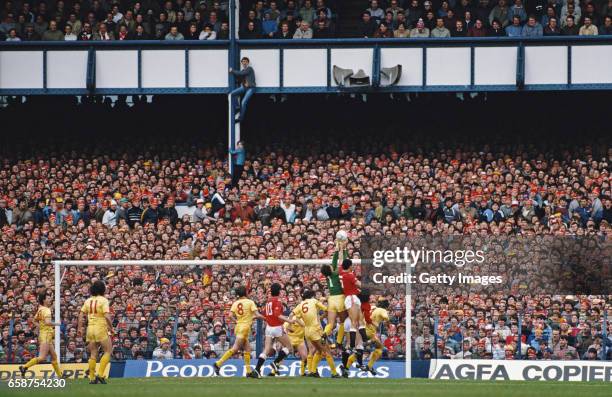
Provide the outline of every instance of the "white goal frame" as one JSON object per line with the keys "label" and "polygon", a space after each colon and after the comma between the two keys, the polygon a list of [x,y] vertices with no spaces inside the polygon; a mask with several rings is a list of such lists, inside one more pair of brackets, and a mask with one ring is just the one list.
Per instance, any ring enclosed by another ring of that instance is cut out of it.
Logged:
{"label": "white goal frame", "polygon": [[[267,259],[265,260],[153,260],[58,260],[52,261],[54,268],[54,321],[57,323],[61,322],[60,304],[61,294],[61,271],[63,266],[106,266],[110,267],[119,266],[193,266],[216,265],[239,266],[262,265],[308,265],[319,266],[330,263],[331,259]],[[411,311],[412,301],[410,293],[410,286],[406,282],[405,311],[406,344],[405,361],[405,378],[411,378],[412,345],[411,324]],[[58,357],[58,363],[61,359],[61,352],[60,348],[61,336],[59,327],[55,327],[55,347]],[[360,264],[365,261],[358,259],[353,259],[353,264]],[[410,266],[406,263],[406,271],[409,275],[410,270]]]}

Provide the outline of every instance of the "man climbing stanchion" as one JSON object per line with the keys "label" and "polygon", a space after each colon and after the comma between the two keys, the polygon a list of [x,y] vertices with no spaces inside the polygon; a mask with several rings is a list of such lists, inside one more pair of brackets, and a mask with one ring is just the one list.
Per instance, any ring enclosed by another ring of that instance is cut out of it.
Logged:
{"label": "man climbing stanchion", "polygon": [[250,59],[244,56],[241,60],[241,70],[235,70],[230,67],[228,72],[233,74],[236,78],[240,80],[240,86],[231,92],[232,98],[239,97],[242,93],[244,95],[241,101],[237,100],[233,103],[236,109],[236,121],[243,121],[245,116],[248,103],[255,90],[256,84],[254,69],[250,65]]}
{"label": "man climbing stanchion", "polygon": [[232,187],[236,187],[244,170],[244,166],[246,157],[246,153],[243,140],[237,143],[236,149],[230,149],[229,151],[232,156],[233,165],[232,174],[232,181],[231,183]]}

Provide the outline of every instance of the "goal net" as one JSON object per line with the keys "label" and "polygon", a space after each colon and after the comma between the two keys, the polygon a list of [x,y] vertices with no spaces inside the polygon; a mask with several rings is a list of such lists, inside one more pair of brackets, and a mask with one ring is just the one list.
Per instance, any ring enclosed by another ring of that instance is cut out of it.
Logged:
{"label": "goal net", "polygon": [[[263,315],[270,285],[275,282],[282,284],[281,297],[287,315],[301,300],[301,293],[305,288],[312,289],[319,300],[326,304],[328,295],[327,282],[320,272],[321,265],[331,263],[330,259],[272,259],[267,260],[183,260],[179,261],[151,260],[134,261],[104,260],[55,261],[55,321],[63,324],[62,329],[56,328],[55,344],[62,362],[86,361],[87,351],[83,340],[77,336],[77,321],[80,308],[89,295],[89,287],[92,279],[102,279],[107,285],[106,296],[109,300],[114,321],[113,350],[112,361],[164,358],[195,359],[216,359],[232,346],[234,339],[234,321],[228,313],[235,298],[233,289],[244,284],[249,291],[249,296],[258,306]],[[411,316],[406,315],[411,304],[410,296],[397,292],[388,294],[390,321],[378,327],[377,336],[384,344],[382,360],[392,360],[406,377],[410,377],[411,349],[406,350],[406,342],[411,340]],[[253,366],[263,346],[265,323],[258,321],[253,324],[250,340]],[[339,366],[342,349],[335,341],[341,324],[339,319],[335,321],[333,334],[329,339],[333,356]],[[374,348],[367,344],[364,355],[365,364]],[[327,313],[321,313],[322,326],[327,325]],[[358,273],[361,261],[354,259]],[[362,376],[356,369],[351,376]],[[373,305],[378,296],[372,296]],[[324,359],[320,367],[324,371]]]}

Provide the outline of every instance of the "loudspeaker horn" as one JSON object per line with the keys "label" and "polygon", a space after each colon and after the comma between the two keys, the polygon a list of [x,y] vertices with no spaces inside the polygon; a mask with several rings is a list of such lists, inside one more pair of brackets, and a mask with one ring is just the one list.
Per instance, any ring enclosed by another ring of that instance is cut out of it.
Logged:
{"label": "loudspeaker horn", "polygon": [[381,68],[380,72],[382,77],[383,77],[388,80],[388,84],[385,84],[385,86],[391,86],[397,84],[401,77],[402,69],[402,67],[399,63],[398,65],[388,68]]}
{"label": "loudspeaker horn", "polygon": [[334,65],[333,68],[333,76],[334,80],[337,85],[342,87],[346,85],[346,80],[354,74],[352,73],[354,73],[352,69],[344,69]]}
{"label": "loudspeaker horn", "polygon": [[363,86],[370,85],[370,77],[366,75],[364,71],[361,69],[359,69],[358,72],[353,75],[349,77],[350,86]]}

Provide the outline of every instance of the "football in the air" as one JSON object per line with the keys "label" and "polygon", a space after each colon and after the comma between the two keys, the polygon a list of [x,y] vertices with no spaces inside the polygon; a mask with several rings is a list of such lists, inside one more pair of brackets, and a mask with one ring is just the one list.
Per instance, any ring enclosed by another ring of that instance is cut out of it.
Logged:
{"label": "football in the air", "polygon": [[348,235],[346,231],[342,230],[341,230],[337,232],[336,237],[337,240],[344,241],[348,240]]}

